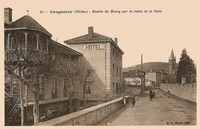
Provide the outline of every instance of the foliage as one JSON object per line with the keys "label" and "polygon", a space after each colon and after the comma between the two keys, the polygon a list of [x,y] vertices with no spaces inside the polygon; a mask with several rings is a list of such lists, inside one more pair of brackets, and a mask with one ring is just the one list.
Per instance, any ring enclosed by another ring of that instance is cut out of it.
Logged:
{"label": "foliage", "polygon": [[[18,35],[20,32],[17,31],[12,33],[15,37],[12,41],[12,47],[6,47],[5,52],[5,56],[4,60],[5,66],[4,65],[5,71],[5,78],[9,77],[10,75],[15,78],[15,80],[19,82],[20,91],[21,107],[21,116],[22,126],[24,123],[24,114],[22,113],[24,109],[24,101],[22,101],[23,97],[22,90],[22,86],[26,86],[33,92],[34,96],[33,114],[34,118],[34,122],[35,124],[39,122],[39,88],[40,82],[38,81],[40,77],[49,75],[48,71],[53,63],[50,59],[50,57],[46,52],[37,50],[30,47],[28,47],[24,48],[23,43],[25,43],[23,32],[22,35]],[[28,46],[33,43],[29,42]],[[9,42],[4,43],[8,45]]]}
{"label": "foliage", "polygon": [[[70,102],[71,100],[72,93],[77,93],[82,95],[83,101],[83,106],[85,106],[85,97],[86,91],[88,87],[89,86],[93,85],[94,81],[94,77],[93,76],[95,71],[91,68],[88,67],[90,66],[87,66],[83,59],[83,57],[78,57],[70,59],[70,62],[63,62],[61,61],[56,63],[54,69],[57,72],[63,74],[65,77],[69,85],[69,92]],[[77,84],[74,84],[74,82],[79,82],[79,83],[82,88],[82,93],[80,93],[80,90],[73,87]],[[72,108],[72,104],[70,107]],[[70,110],[72,110],[71,108]]]}
{"label": "foliage", "polygon": [[176,79],[179,84],[181,84],[181,80],[182,78],[186,78],[186,83],[191,83],[195,81],[191,79],[195,77],[196,77],[196,68],[194,64],[194,62],[189,56],[187,53],[186,49],[183,49],[182,52],[180,59],[178,68],[177,75]]}

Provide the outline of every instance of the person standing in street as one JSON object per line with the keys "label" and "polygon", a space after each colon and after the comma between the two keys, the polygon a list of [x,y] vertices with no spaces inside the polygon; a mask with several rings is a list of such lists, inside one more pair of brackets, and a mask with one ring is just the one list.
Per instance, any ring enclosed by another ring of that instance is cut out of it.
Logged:
{"label": "person standing in street", "polygon": [[170,96],[170,91],[168,90],[167,95],[168,99]]}
{"label": "person standing in street", "polygon": [[131,98],[132,108],[135,107],[136,101],[136,99],[134,95],[132,95]]}
{"label": "person standing in street", "polygon": [[123,102],[125,108],[126,106],[126,98],[127,97],[123,96]]}
{"label": "person standing in street", "polygon": [[158,99],[160,97],[159,93],[159,89],[157,92],[158,96]]}
{"label": "person standing in street", "polygon": [[153,91],[152,95],[153,97],[151,98],[155,99],[155,91]]}
{"label": "person standing in street", "polygon": [[153,97],[153,93],[151,89],[150,88],[149,95],[149,101],[151,101]]}

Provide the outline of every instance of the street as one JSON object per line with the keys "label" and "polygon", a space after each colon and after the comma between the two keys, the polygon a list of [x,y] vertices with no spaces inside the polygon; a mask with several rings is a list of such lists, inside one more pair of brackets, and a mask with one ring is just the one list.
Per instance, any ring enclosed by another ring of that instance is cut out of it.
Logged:
{"label": "street", "polygon": [[109,117],[104,120],[101,123],[97,124],[101,126],[103,125],[118,126],[116,125],[125,126],[129,126],[134,125],[132,126],[139,125],[196,125],[196,104],[193,103],[188,101],[183,100],[173,96],[170,96],[170,98],[167,98],[166,94],[160,92],[160,93],[159,97],[158,94],[155,99],[152,100],[154,101],[149,101],[149,97],[147,92],[143,97],[139,97],[136,101],[136,107],[132,108],[130,104],[116,112]]}

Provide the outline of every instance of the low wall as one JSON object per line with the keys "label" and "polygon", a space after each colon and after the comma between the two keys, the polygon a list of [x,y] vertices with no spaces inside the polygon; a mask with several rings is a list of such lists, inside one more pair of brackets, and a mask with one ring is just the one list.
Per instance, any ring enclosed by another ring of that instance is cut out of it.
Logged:
{"label": "low wall", "polygon": [[182,85],[176,84],[163,84],[163,82],[160,86],[160,89],[166,92],[169,90],[171,94],[172,94],[183,99],[191,101],[196,103],[196,99],[197,93],[196,94],[197,85],[195,84],[182,84],[184,85],[180,84]]}
{"label": "low wall", "polygon": [[52,119],[53,120],[44,121],[46,122],[41,122],[35,126],[53,126],[57,125],[60,126],[67,125],[71,126],[78,125],[94,125],[98,123],[109,116],[111,114],[117,110],[121,108],[122,104],[122,97],[119,98],[114,100],[101,104],[85,109],[72,113],[67,115]]}

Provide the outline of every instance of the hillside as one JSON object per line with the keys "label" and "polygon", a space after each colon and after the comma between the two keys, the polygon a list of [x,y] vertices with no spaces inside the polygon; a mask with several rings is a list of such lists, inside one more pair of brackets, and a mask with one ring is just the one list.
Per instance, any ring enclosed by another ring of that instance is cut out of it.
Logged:
{"label": "hillside", "polygon": [[[148,63],[144,63],[143,66],[143,70],[146,72],[151,72],[152,70],[155,71],[160,71],[161,70],[168,71],[168,63],[164,62],[146,62]],[[126,71],[138,69],[140,70],[141,69],[141,65],[139,64],[140,65],[130,66],[132,67],[123,68],[123,72],[128,72]]]}

